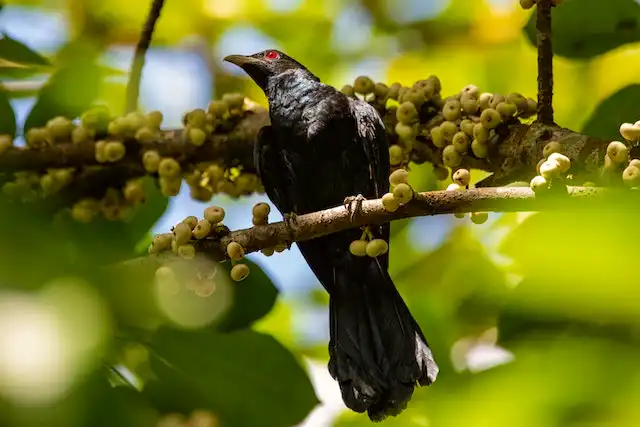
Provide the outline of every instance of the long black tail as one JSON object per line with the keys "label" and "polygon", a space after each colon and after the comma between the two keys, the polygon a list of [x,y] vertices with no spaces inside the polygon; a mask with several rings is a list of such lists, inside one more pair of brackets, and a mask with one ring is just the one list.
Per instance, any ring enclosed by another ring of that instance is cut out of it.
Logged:
{"label": "long black tail", "polygon": [[339,383],[345,405],[356,412],[367,412],[371,420],[380,421],[390,415],[394,416],[404,410],[417,385],[428,385],[435,381],[438,373],[438,367],[423,334],[397,290],[387,271],[381,267],[377,260],[369,257],[351,257],[350,263],[334,268],[334,277],[330,300],[330,351],[329,372]]}

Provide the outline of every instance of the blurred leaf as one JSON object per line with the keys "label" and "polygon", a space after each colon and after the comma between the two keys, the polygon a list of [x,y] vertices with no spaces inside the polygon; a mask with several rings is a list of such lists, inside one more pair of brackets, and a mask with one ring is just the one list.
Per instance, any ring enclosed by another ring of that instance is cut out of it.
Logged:
{"label": "blurred leaf", "polygon": [[[640,41],[640,5],[634,0],[565,0],[561,7],[555,7],[552,11],[553,54],[574,59],[586,59],[600,55],[626,44]],[[536,15],[534,10],[524,30],[529,40],[535,47],[536,43],[536,31],[535,27]]]}
{"label": "blurred leaf", "polygon": [[0,59],[5,60],[1,63],[5,67],[7,63],[14,63],[18,65],[35,65],[46,66],[51,65],[49,61],[41,55],[28,47],[24,44],[10,37],[4,33],[0,33]]}
{"label": "blurred leaf", "polygon": [[0,87],[0,135],[4,134],[8,134],[13,138],[16,134],[16,119],[14,111],[9,99],[9,93],[4,88]]}
{"label": "blurred leaf", "polygon": [[302,421],[318,402],[310,381],[305,372],[292,355],[273,338],[250,330],[239,331],[228,334],[217,333],[211,330],[200,330],[190,332],[162,329],[154,337],[152,345],[152,368],[159,380],[146,393],[152,396],[171,396],[170,401],[189,403],[210,410],[222,418],[226,427],[289,427]]}
{"label": "blurred leaf", "polygon": [[33,127],[40,127],[46,125],[47,121],[56,116],[62,116],[72,119],[77,117],[84,111],[89,108],[100,93],[105,71],[97,62],[99,51],[96,47],[78,42],[72,42],[61,51],[58,56],[59,67],[51,76],[47,82],[41,89],[37,100],[26,119],[24,127],[24,134]]}
{"label": "blurred leaf", "polygon": [[[250,270],[249,276],[241,282],[236,284],[233,288],[234,295],[233,300],[233,304],[220,323],[216,324],[215,328],[221,331],[227,332],[248,327],[256,321],[266,315],[273,308],[279,292],[269,277],[262,269],[259,265],[245,258],[242,263],[247,264]],[[229,275],[231,268],[231,264],[227,262],[218,264],[224,270],[224,274]]]}
{"label": "blurred leaf", "polygon": [[619,130],[621,124],[627,122],[634,122],[640,114],[640,104],[637,99],[640,99],[640,84],[634,84],[625,87],[619,90],[600,103],[582,128],[582,133],[599,138],[614,140],[619,140],[621,137]]}

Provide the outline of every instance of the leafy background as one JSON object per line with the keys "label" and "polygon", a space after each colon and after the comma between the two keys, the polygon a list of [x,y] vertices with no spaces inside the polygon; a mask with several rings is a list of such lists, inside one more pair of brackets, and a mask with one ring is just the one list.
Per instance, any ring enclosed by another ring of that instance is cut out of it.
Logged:
{"label": "leafy background", "polygon": [[[161,415],[205,409],[217,415],[220,426],[369,426],[368,418],[344,410],[337,387],[326,371],[327,299],[296,248],[271,258],[252,254],[251,277],[234,285],[218,272],[215,292],[208,299],[165,294],[150,283],[149,274],[102,270],[103,265],[133,257],[143,251],[150,231],[163,232],[188,215],[200,215],[205,206],[183,193],[169,200],[152,191],[148,203],[128,222],[77,225],[62,217],[52,233],[50,211],[20,211],[0,199],[0,420],[2,426],[154,426]],[[640,374],[638,363],[640,281],[635,263],[640,254],[635,211],[627,206],[594,206],[588,210],[553,213],[491,214],[488,223],[479,226],[448,216],[397,221],[393,224],[391,274],[427,335],[442,369],[436,385],[418,391],[405,414],[382,423],[391,426],[636,426],[639,420]],[[434,73],[441,77],[445,93],[452,93],[471,82],[490,92],[536,94],[534,14],[520,9],[516,0],[181,0],[167,0],[147,60],[141,91],[142,108],[163,110],[168,126],[178,126],[183,111],[205,106],[210,98],[238,89],[264,104],[264,98],[245,77],[219,60],[229,53],[249,53],[269,47],[281,48],[307,65],[327,82],[339,86],[364,73],[380,81],[409,83]],[[97,100],[121,112],[128,67],[149,4],[122,0],[8,1],[0,11],[0,131],[21,138],[26,130],[58,115],[75,116]],[[636,0],[566,0],[554,13],[556,122],[597,137],[618,138],[619,123],[639,118],[640,6]],[[235,200],[217,196],[213,202],[227,209],[227,225],[233,229],[250,225],[250,205],[265,198],[256,196]],[[438,188],[428,165],[412,168],[411,183],[421,190]]]}

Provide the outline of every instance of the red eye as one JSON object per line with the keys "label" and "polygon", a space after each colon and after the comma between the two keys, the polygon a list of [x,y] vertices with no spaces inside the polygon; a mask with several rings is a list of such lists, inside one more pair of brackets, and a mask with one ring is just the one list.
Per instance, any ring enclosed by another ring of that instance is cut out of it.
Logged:
{"label": "red eye", "polygon": [[275,51],[271,50],[272,51],[268,51],[265,55],[265,58],[270,60],[274,60],[280,57],[279,53]]}

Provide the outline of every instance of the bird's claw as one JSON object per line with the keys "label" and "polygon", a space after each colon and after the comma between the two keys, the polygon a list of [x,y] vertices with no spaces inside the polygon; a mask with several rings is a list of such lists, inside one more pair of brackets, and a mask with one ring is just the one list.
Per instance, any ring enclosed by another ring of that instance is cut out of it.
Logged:
{"label": "bird's claw", "polygon": [[361,193],[356,196],[349,196],[344,199],[344,206],[350,214],[350,221],[353,222],[356,214],[361,213],[362,209],[362,204],[366,199]]}
{"label": "bird's claw", "polygon": [[294,232],[297,227],[297,215],[293,212],[283,214],[283,220],[289,234],[289,240],[286,244],[288,249],[290,249],[292,244],[294,240]]}

